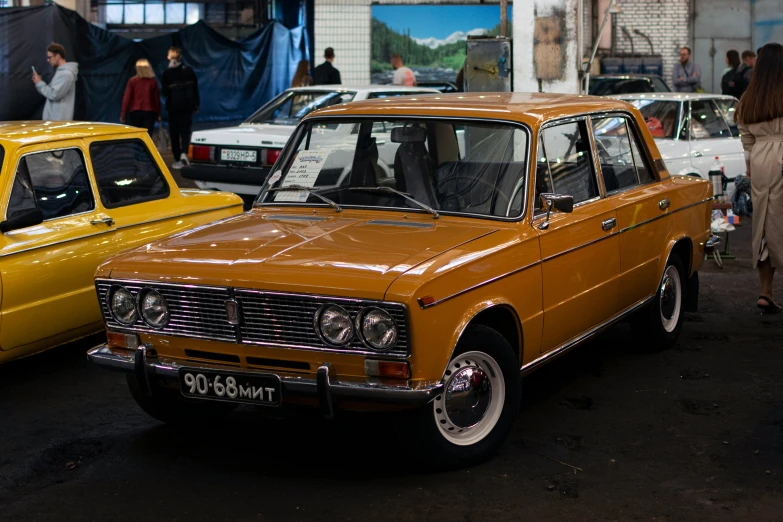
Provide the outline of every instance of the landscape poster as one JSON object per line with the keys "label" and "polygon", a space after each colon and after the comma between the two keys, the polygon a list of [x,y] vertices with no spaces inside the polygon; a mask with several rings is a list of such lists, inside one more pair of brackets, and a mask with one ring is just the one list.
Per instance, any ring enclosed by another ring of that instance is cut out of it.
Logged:
{"label": "landscape poster", "polygon": [[[457,73],[464,63],[466,55],[466,40],[469,35],[487,35],[492,36],[500,34],[500,5],[375,5],[372,9],[372,32],[371,71],[372,83],[392,83],[393,70],[390,61],[391,54],[401,54],[406,66],[414,70],[418,82],[455,82]],[[508,34],[511,35],[511,6],[508,7]]]}

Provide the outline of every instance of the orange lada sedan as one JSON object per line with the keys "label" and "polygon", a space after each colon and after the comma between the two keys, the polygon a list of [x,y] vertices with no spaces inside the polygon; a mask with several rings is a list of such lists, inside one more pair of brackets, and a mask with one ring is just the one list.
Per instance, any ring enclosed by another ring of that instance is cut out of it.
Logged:
{"label": "orange lada sedan", "polygon": [[[98,365],[127,372],[129,389],[143,410],[163,422],[192,422],[222,416],[241,403],[273,407],[308,403],[330,418],[339,409],[383,410],[406,419],[394,424],[409,432],[430,459],[449,464],[470,464],[487,458],[504,443],[519,409],[521,376],[562,354],[621,319],[633,319],[635,342],[662,349],[673,344],[680,333],[684,311],[696,301],[698,269],[715,240],[710,233],[711,184],[704,180],[670,176],[637,108],[621,101],[582,96],[506,93],[423,96],[341,104],[313,113],[301,122],[268,178],[251,211],[115,257],[97,270],[96,287],[108,333],[108,342],[89,351],[88,358]],[[333,130],[350,124],[350,134]]]}

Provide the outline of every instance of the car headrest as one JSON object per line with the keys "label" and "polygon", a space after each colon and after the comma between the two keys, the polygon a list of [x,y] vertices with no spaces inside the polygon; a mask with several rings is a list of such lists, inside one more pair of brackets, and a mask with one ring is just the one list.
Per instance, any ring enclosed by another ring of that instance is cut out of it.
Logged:
{"label": "car headrest", "polygon": [[394,143],[424,143],[426,140],[426,129],[421,127],[397,127],[392,129],[391,136],[391,141]]}

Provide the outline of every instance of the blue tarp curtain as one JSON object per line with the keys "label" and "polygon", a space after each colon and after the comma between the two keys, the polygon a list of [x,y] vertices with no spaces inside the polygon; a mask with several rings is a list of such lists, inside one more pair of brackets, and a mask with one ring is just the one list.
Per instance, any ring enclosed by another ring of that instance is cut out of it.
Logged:
{"label": "blue tarp curtain", "polygon": [[169,34],[137,42],[128,39],[89,23],[74,12],[57,5],[38,7],[0,9],[0,121],[40,118],[45,100],[37,92],[31,80],[31,65],[49,82],[53,73],[46,61],[46,48],[53,40],[65,46],[68,60],[80,63],[74,119],[81,120],[119,122],[121,103],[127,81],[135,74],[135,61],[140,58],[148,58],[159,80],[167,65],[167,50],[172,44],[183,48],[183,61],[194,69],[199,81],[201,106],[193,121],[241,121],[274,96],[289,86],[299,60],[308,58],[309,41],[304,25],[290,29],[279,23],[270,23],[240,41],[230,40],[201,22]]}

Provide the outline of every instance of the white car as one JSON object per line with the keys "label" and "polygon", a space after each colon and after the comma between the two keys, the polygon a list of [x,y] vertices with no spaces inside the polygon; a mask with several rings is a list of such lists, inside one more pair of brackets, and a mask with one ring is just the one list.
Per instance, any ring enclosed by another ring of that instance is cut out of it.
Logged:
{"label": "white car", "polygon": [[653,93],[617,96],[619,98],[634,104],[642,113],[671,174],[692,175],[706,178],[716,155],[724,167],[726,176],[731,184],[737,175],[746,173],[743,149],[734,116],[739,101],[731,96],[708,94],[667,93]]}
{"label": "white car", "polygon": [[[199,188],[235,192],[247,200],[257,195],[269,172],[299,121],[313,110],[346,102],[406,95],[441,94],[436,89],[385,85],[354,87],[339,85],[326,85],[288,89],[270,101],[239,126],[193,132],[190,152],[190,165],[182,169],[183,177],[194,180]],[[334,128],[335,134],[349,133],[353,127],[343,125],[344,129]]]}

